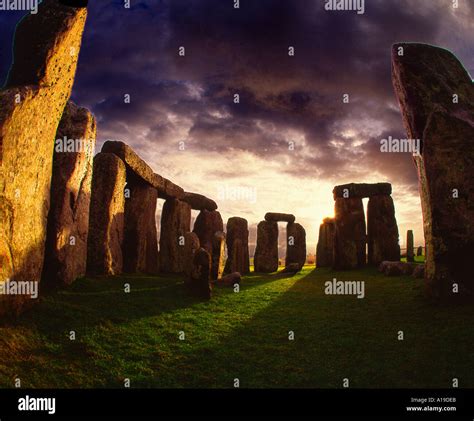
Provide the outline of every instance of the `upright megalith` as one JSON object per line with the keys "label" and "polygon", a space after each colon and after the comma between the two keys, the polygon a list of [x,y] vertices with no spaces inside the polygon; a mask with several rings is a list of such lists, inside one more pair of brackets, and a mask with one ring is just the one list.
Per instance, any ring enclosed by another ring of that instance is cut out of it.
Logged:
{"label": "upright megalith", "polygon": [[370,197],[367,209],[367,230],[368,252],[368,263],[372,265],[378,265],[383,261],[400,261],[400,256],[399,235],[397,223],[395,215],[395,210],[392,197],[387,195],[379,195]]}
{"label": "upright megalith", "polygon": [[185,269],[185,249],[186,243],[185,234],[190,231],[191,223],[191,208],[188,203],[176,199],[170,198],[164,202],[161,217],[160,249],[159,253],[160,271],[171,273],[182,273]]}
{"label": "upright megalith", "polygon": [[225,261],[225,251],[226,237],[225,233],[221,231],[217,231],[214,235],[212,249],[212,261],[211,280],[217,280],[221,279],[224,271]]}
{"label": "upright megalith", "polygon": [[366,227],[363,203],[361,198],[341,198],[337,197],[335,201],[335,227],[334,250],[334,269],[353,269],[365,265],[366,261]]}
{"label": "upright megalith", "polygon": [[414,235],[412,230],[408,230],[407,232],[406,247],[406,254],[407,262],[414,262]]}
{"label": "upright megalith", "polygon": [[87,250],[87,272],[91,275],[114,275],[122,273],[123,267],[123,259],[122,248],[124,237],[125,190],[126,178],[126,167],[122,160],[113,154],[101,152],[94,157],[89,222],[89,232]]}
{"label": "upright megalith", "polygon": [[255,272],[271,273],[278,270],[278,223],[271,221],[261,221],[257,227],[257,241],[254,259],[254,268]]}
{"label": "upright megalith", "polygon": [[335,226],[335,222],[334,218],[325,218],[320,226],[316,254],[316,264],[318,268],[327,267],[332,267],[334,259],[334,246]]}
{"label": "upright megalith", "polygon": [[157,190],[153,187],[141,180],[128,176],[127,181],[125,199],[124,241],[123,246],[124,271],[130,273],[143,273],[154,274],[158,272],[158,249],[156,219],[155,217],[157,204]]}
{"label": "upright megalith", "polygon": [[266,221],[273,222],[286,222],[291,223],[295,222],[295,216],[291,214],[268,212],[270,213],[266,213],[264,218]]}
{"label": "upright megalith", "polygon": [[285,264],[286,268],[293,264],[297,265],[298,270],[302,269],[306,261],[306,233],[304,228],[298,223],[291,222],[287,224],[287,243]]}
{"label": "upright megalith", "polygon": [[200,249],[200,244],[199,239],[195,233],[191,232],[186,232],[184,235],[184,265],[185,283],[189,282],[196,277],[195,272],[196,268],[194,265],[194,256],[196,252]]}
{"label": "upright megalith", "polygon": [[471,263],[474,259],[474,203],[473,199],[474,185],[474,86],[470,75],[456,57],[447,50],[429,45],[413,43],[394,44],[392,51],[392,80],[400,105],[404,124],[410,139],[421,139],[421,153],[413,157],[418,173],[424,225],[426,249],[425,278],[430,295],[438,300],[465,299],[474,300],[474,280],[472,276]]}
{"label": "upright megalith", "polygon": [[212,289],[211,284],[211,256],[209,252],[203,248],[201,248],[195,252],[193,262],[194,267],[193,276],[187,285],[191,292],[198,297],[207,300],[211,298]]}
{"label": "upright megalith", "polygon": [[89,226],[89,213],[91,190],[93,157],[96,137],[96,122],[92,114],[86,109],[69,102],[65,109],[57,132],[53,162],[53,171],[51,185],[51,204],[48,219],[48,225],[43,274],[43,283],[48,287],[57,287],[70,284],[77,278],[84,275],[86,271],[87,251],[87,241]]}
{"label": "upright megalith", "polygon": [[249,234],[248,223],[246,219],[238,217],[232,217],[228,219],[226,227],[227,233],[226,232],[227,249],[228,255],[225,267],[225,272],[228,273],[238,272],[242,274],[246,274],[250,272],[249,253],[249,245],[248,247]]}
{"label": "upright megalith", "polygon": [[[18,281],[40,281],[43,264],[52,170],[54,142],[59,122],[71,93],[87,14],[86,9],[64,6],[53,0],[45,0],[39,6],[37,14],[29,14],[17,25],[14,42],[13,62],[4,91],[0,91],[0,213],[2,217],[0,233],[0,248],[2,264],[0,283],[11,277]],[[20,311],[27,296],[1,296],[0,313],[9,312],[7,301]]]}

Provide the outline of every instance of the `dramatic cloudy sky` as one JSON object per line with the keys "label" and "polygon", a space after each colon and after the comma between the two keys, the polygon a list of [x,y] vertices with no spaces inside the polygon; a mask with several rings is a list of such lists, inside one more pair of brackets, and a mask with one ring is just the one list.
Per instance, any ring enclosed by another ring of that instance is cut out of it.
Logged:
{"label": "dramatic cloudy sky", "polygon": [[[410,155],[380,153],[380,140],[390,135],[396,138],[406,137],[391,82],[390,52],[392,43],[403,41],[432,43],[450,49],[461,59],[468,70],[474,75],[474,0],[460,0],[456,9],[452,0],[366,0],[365,13],[324,11],[325,0],[240,0],[240,9],[234,9],[234,0],[131,0],[131,9],[124,8],[122,0],[91,1],[73,96],[74,101],[91,109],[98,119],[98,149],[106,139],[122,140],[129,144],[160,174],[188,189],[217,199],[223,217],[242,216],[255,226],[267,211],[292,212],[306,228],[310,251],[315,248],[320,220],[333,214],[332,189],[334,185],[349,182],[391,182],[403,247],[406,229],[415,229],[415,243],[423,243],[421,214],[416,174]],[[0,11],[0,76],[4,79],[11,60],[11,45],[14,27],[21,14]],[[350,94],[350,104],[343,104],[343,94]],[[288,56],[289,46],[295,47],[295,57]],[[178,48],[185,47],[185,58],[178,55]],[[131,95],[131,104],[124,103],[124,94]],[[234,104],[234,94],[240,94],[240,104]]]}

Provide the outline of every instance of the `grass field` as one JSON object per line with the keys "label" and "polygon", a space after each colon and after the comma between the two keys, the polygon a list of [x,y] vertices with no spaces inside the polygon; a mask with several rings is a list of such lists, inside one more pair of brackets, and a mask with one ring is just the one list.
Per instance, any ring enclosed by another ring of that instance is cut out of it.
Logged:
{"label": "grass field", "polygon": [[[187,295],[180,277],[172,276],[149,277],[142,276],[79,280],[70,288],[42,299],[34,310],[22,316],[15,325],[0,326],[0,387],[13,387],[15,378],[21,378],[22,387],[70,388],[75,387],[123,387],[124,378],[129,378],[133,387],[183,387],[230,388],[237,377],[242,388],[291,387],[341,388],[344,378],[349,378],[351,387],[429,387],[450,388],[454,377],[459,379],[459,387],[474,387],[474,328],[474,314],[469,307],[436,307],[424,299],[422,281],[408,277],[384,278],[374,268],[342,273],[308,267],[292,278],[280,273],[268,275],[252,275],[244,278],[240,293],[230,288],[216,287],[212,301],[203,302]],[[365,297],[324,295],[324,282],[333,279],[365,281]],[[131,293],[124,293],[123,283],[131,284]],[[404,331],[404,340],[398,341],[398,331]],[[294,332],[294,341],[288,340],[289,330]],[[75,331],[76,339],[70,340],[70,331]],[[184,332],[186,340],[180,340],[179,333]]]}

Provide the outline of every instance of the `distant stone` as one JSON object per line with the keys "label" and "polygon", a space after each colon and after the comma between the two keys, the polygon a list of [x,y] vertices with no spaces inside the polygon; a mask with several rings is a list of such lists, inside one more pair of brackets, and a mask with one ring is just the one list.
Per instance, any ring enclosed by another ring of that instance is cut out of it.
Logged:
{"label": "distant stone", "polygon": [[400,256],[399,235],[393,200],[391,196],[381,196],[373,196],[369,199],[367,207],[367,222],[368,244],[368,263],[377,266],[383,261],[400,261]]}
{"label": "distant stone", "polygon": [[338,198],[365,198],[380,195],[391,195],[392,191],[392,187],[390,183],[376,183],[372,184],[360,183],[349,183],[351,184],[340,185],[334,187],[333,191],[334,201]]}
{"label": "distant stone", "polygon": [[228,273],[238,272],[242,274],[246,274],[250,272],[249,255],[249,250],[248,241],[249,237],[248,222],[243,218],[233,217],[228,220],[226,227],[227,231],[226,237],[228,254],[225,268],[225,272]]}
{"label": "distant stone", "polygon": [[421,246],[420,245],[417,249],[417,256],[422,256],[423,254],[423,247]]}
{"label": "distant stone", "polygon": [[[49,207],[54,145],[58,125],[71,93],[87,14],[86,9],[74,9],[63,6],[52,0],[46,0],[39,4],[38,14],[28,14],[17,24],[13,46],[13,61],[4,90],[0,90],[0,218],[0,283],[10,278],[18,281],[39,282],[42,274]],[[33,301],[27,296],[0,295],[0,314],[18,314],[26,304]]]}
{"label": "distant stone", "polygon": [[335,222],[334,218],[325,218],[320,226],[319,232],[319,236],[317,245],[316,258],[316,264],[318,268],[327,267],[333,267],[334,246],[335,226]]}
{"label": "distant stone", "polygon": [[213,211],[218,208],[216,202],[202,195],[194,193],[185,192],[182,200],[186,202],[190,205],[192,209],[197,210],[202,210]]}
{"label": "distant stone", "polygon": [[379,266],[379,271],[383,273],[387,276],[393,276],[412,275],[416,267],[421,266],[414,263],[409,263],[397,261],[389,262],[391,261],[383,261]]}
{"label": "distant stone", "polygon": [[212,252],[212,262],[211,279],[216,279],[217,280],[221,279],[224,271],[225,261],[225,250],[226,238],[225,233],[221,231],[217,231],[214,235],[213,241]]}
{"label": "distant stone", "polygon": [[292,264],[296,264],[300,271],[302,269],[306,261],[306,233],[304,228],[298,223],[287,223],[287,235],[286,256],[285,263],[287,267]]}
{"label": "distant stone", "polygon": [[183,202],[177,199],[169,199],[164,202],[161,217],[160,240],[160,249],[159,253],[160,271],[167,273],[182,273],[185,269],[185,234],[190,231],[191,221],[191,209],[188,203]]}
{"label": "distant stone", "polygon": [[279,262],[278,255],[278,222],[262,221],[257,225],[257,240],[254,261],[254,266],[255,272],[269,273],[277,271]]}
{"label": "distant stone", "polygon": [[123,260],[122,247],[124,236],[125,189],[126,177],[126,170],[124,162],[114,154],[106,153],[99,153],[94,158],[90,208],[87,265],[87,273],[91,275],[116,275],[122,273],[123,267]]}
{"label": "distant stone", "polygon": [[238,272],[234,272],[227,275],[223,276],[219,282],[217,283],[220,285],[226,286],[230,286],[232,287],[236,285],[240,285],[241,281],[241,274]]}
{"label": "distant stone", "polygon": [[407,261],[410,262],[414,262],[414,237],[413,232],[412,230],[408,230],[407,233],[407,253],[406,251]]}
{"label": "distant stone", "polygon": [[334,251],[334,269],[341,270],[352,269],[364,266],[366,262],[366,227],[363,203],[361,198],[348,198],[350,199],[337,198],[335,201],[335,228]]}
{"label": "distant stone", "polygon": [[271,222],[284,222],[293,223],[295,220],[295,216],[291,214],[279,213],[266,213],[265,216],[265,220]]}
{"label": "distant stone", "polygon": [[[474,87],[471,76],[461,62],[448,50],[425,44],[411,43],[403,43],[392,46],[392,78],[394,89],[399,101],[408,138],[421,140],[421,154],[414,157],[420,182],[420,193],[424,224],[424,235],[426,243],[425,278],[428,292],[434,299],[443,301],[460,300],[474,301],[474,279],[472,275],[472,263],[474,259],[474,207],[471,202],[474,189],[474,97]],[[453,293],[453,279],[459,285],[458,293]]]}
{"label": "distant stone", "polygon": [[[78,107],[70,101],[65,109],[57,132],[55,149],[53,161],[53,171],[51,183],[51,204],[48,219],[48,226],[42,279],[45,286],[53,288],[71,284],[77,278],[86,274],[87,249],[87,242],[89,226],[89,214],[94,150],[96,137],[96,123],[94,117],[87,109]],[[79,140],[78,144],[67,144],[68,139]]]}

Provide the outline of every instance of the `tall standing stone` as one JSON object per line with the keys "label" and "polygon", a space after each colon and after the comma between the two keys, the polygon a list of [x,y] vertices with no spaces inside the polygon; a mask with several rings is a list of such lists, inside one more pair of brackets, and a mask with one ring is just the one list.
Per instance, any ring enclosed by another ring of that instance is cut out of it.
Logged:
{"label": "tall standing stone", "polygon": [[287,240],[286,253],[285,266],[288,267],[292,264],[296,264],[299,270],[302,269],[306,261],[306,233],[304,228],[298,223],[287,223]]}
{"label": "tall standing stone", "polygon": [[[86,9],[63,6],[54,0],[46,0],[39,5],[38,14],[29,14],[17,25],[14,43],[14,61],[4,90],[0,91],[0,215],[2,219],[0,233],[0,283],[12,277],[18,281],[39,281],[42,273],[50,197],[54,142],[58,126],[65,106],[71,94],[82,37],[87,14]],[[26,300],[25,296],[2,296],[0,298],[0,314],[20,311]]]}
{"label": "tall standing stone", "polygon": [[365,265],[366,261],[366,227],[363,203],[361,198],[336,198],[335,203],[335,227],[334,260],[334,268],[340,270],[357,268]]}
{"label": "tall standing stone", "polygon": [[78,107],[70,101],[65,110],[58,129],[53,162],[53,173],[51,185],[51,205],[48,220],[48,225],[43,274],[43,283],[48,287],[56,287],[70,284],[77,278],[86,274],[87,242],[89,224],[89,214],[92,174],[92,166],[96,135],[96,123],[94,117],[87,109]]}
{"label": "tall standing stone", "polygon": [[196,252],[200,249],[199,239],[195,233],[191,232],[188,232],[184,234],[185,245],[184,246],[184,265],[185,283],[197,277],[195,273],[194,257]]}
{"label": "tall standing stone", "polygon": [[325,218],[320,226],[319,235],[316,253],[316,263],[317,267],[332,267],[333,265],[335,227],[335,222],[334,218]]}
{"label": "tall standing stone", "polygon": [[249,253],[248,241],[249,235],[248,223],[246,219],[238,217],[233,217],[228,220],[226,227],[227,231],[226,237],[227,241],[228,258],[226,262],[225,271],[227,273],[231,273],[238,272],[242,274],[246,274],[250,272]]}
{"label": "tall standing stone", "polygon": [[125,206],[124,239],[123,249],[124,267],[124,272],[135,273],[141,273],[156,274],[158,271],[158,250],[156,220],[157,190],[153,187],[141,180],[137,179],[129,174],[127,178],[126,195]]}
{"label": "tall standing stone", "polygon": [[212,289],[211,284],[211,254],[206,250],[201,248],[195,252],[193,261],[194,265],[194,276],[188,284],[189,287],[192,293],[200,298],[208,300],[211,298]]}
{"label": "tall standing stone", "polygon": [[413,231],[408,229],[407,234],[407,251],[406,249],[407,262],[414,262],[414,238]]}
{"label": "tall standing stone", "polygon": [[188,203],[175,199],[171,198],[166,200],[163,206],[161,218],[160,239],[160,250],[159,255],[160,271],[171,273],[182,273],[185,269],[185,234],[190,231],[191,221],[191,208]]}
{"label": "tall standing stone", "polygon": [[474,166],[474,87],[471,77],[459,60],[448,50],[424,44],[409,43],[394,45],[392,52],[392,78],[395,91],[399,101],[405,127],[410,139],[421,139],[421,154],[413,157],[418,171],[426,247],[425,278],[430,295],[434,298],[443,300],[458,299],[474,300],[474,280],[472,276],[472,262],[474,258]]}
{"label": "tall standing stone", "polygon": [[122,248],[124,237],[125,188],[126,178],[126,169],[123,161],[113,154],[105,153],[99,153],[94,157],[90,209],[88,246],[87,251],[87,272],[92,275],[114,275],[122,273],[123,267],[123,259]]}
{"label": "tall standing stone", "polygon": [[255,272],[271,273],[278,270],[278,223],[270,221],[261,221],[257,227],[257,241],[254,259],[254,268]]}
{"label": "tall standing stone", "polygon": [[367,209],[367,223],[368,245],[368,263],[377,266],[383,261],[400,261],[400,256],[399,235],[393,200],[391,196],[383,195],[370,197]]}

